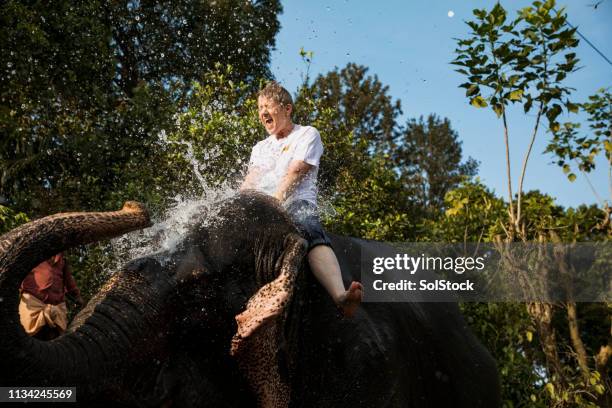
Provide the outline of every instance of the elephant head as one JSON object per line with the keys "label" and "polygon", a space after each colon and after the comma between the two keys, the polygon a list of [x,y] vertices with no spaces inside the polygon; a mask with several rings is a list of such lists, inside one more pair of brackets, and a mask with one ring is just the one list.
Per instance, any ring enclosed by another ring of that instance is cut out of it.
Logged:
{"label": "elephant head", "polygon": [[[235,397],[236,405],[256,398],[261,406],[287,406],[289,401],[288,376],[279,363],[283,359],[285,368],[290,364],[283,337],[288,333],[286,318],[304,257],[305,243],[296,233],[294,225],[275,201],[265,196],[251,192],[239,195],[225,203],[213,219],[203,214],[187,235],[178,251],[163,255],[168,258],[164,263],[153,256],[137,259],[112,276],[73,321],[64,335],[49,343],[26,336],[17,316],[18,287],[29,271],[43,260],[64,249],[108,238],[151,225],[143,205],[129,202],[120,211],[103,213],[66,213],[50,216],[24,225],[0,237],[0,326],[3,334],[0,338],[0,358],[3,362],[0,378],[1,385],[76,385],[79,400],[98,399],[115,400],[134,405],[158,405],[170,399],[178,405],[201,404],[203,394],[213,403],[215,387],[224,387],[210,381],[211,374],[222,377],[220,381],[246,382]],[[200,394],[195,398],[176,395],[181,382],[188,382],[181,392]],[[229,406],[232,399],[225,395],[221,398]],[[171,375],[172,370],[178,371],[179,381]],[[253,393],[245,392],[246,383]]]}

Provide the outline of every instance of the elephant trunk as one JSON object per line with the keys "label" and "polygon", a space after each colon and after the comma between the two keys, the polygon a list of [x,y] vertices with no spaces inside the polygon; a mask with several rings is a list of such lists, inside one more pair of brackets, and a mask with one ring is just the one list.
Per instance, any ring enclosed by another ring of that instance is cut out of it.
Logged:
{"label": "elephant trunk", "polygon": [[99,378],[115,365],[131,341],[131,327],[149,323],[145,321],[132,322],[136,316],[143,314],[148,302],[137,304],[129,299],[151,298],[151,293],[145,294],[147,284],[153,286],[144,276],[126,283],[111,279],[107,285],[79,316],[84,316],[79,327],[69,329],[69,333],[52,342],[44,342],[27,336],[20,323],[18,312],[18,288],[29,272],[42,261],[67,248],[112,237],[150,225],[148,213],[142,204],[128,201],[120,211],[92,213],[65,213],[49,216],[24,225],[0,237],[0,334],[0,358],[3,367],[0,371],[0,382],[4,385],[69,385],[86,384],[94,378]]}

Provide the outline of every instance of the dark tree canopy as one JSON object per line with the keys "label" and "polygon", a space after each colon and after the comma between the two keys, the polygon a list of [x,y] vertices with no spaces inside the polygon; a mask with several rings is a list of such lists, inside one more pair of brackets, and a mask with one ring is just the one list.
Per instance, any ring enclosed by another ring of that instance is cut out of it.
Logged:
{"label": "dark tree canopy", "polygon": [[351,63],[340,70],[336,69],[324,75],[319,75],[312,84],[303,89],[296,102],[298,109],[304,98],[311,98],[317,100],[317,105],[319,109],[330,107],[338,111],[335,128],[342,128],[353,133],[353,138],[355,145],[362,143],[366,147],[378,150],[383,149],[390,143],[397,131],[396,119],[402,112],[399,100],[393,100],[389,92],[389,87],[380,82],[377,76],[366,75],[369,68]]}
{"label": "dark tree canopy", "polygon": [[181,97],[189,90],[191,81],[201,79],[220,64],[232,66],[231,79],[257,85],[259,78],[271,76],[268,67],[275,36],[280,27],[276,16],[282,10],[278,0],[246,1],[137,1],[121,2],[97,0],[82,2],[60,1],[50,2],[3,2],[0,6],[0,53],[3,59],[0,69],[0,197],[17,209],[26,209],[33,215],[68,209],[105,208],[112,191],[130,190],[125,170],[150,156],[159,131],[172,126],[172,114],[180,109]]}
{"label": "dark tree canopy", "polygon": [[462,163],[462,149],[458,134],[451,127],[449,119],[442,119],[431,113],[425,121],[422,117],[408,121],[405,128],[396,140],[397,148],[393,156],[405,185],[414,195],[419,205],[430,210],[440,209],[444,207],[444,198],[447,192],[457,187],[464,178],[473,176],[477,173],[478,162],[470,157]]}
{"label": "dark tree canopy", "polygon": [[269,70],[270,52],[275,43],[274,38],[280,27],[277,16],[282,10],[279,0],[239,1],[205,1],[180,0],[176,1],[133,1],[119,7],[113,2],[104,2],[102,8],[106,26],[112,27],[112,47],[118,63],[117,83],[127,95],[141,81],[169,81],[180,79],[187,83],[193,80],[200,80],[205,72],[209,71],[218,63],[232,65],[236,79],[250,81],[271,75]]}

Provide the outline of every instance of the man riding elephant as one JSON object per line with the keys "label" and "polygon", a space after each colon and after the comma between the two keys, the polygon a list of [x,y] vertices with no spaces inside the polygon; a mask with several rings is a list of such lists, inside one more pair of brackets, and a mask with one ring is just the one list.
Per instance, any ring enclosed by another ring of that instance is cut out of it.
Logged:
{"label": "man riding elephant", "polygon": [[359,282],[353,281],[348,290],[345,290],[339,265],[329,238],[322,228],[317,212],[317,188],[316,183],[320,159],[323,152],[323,146],[319,132],[313,127],[294,124],[292,120],[293,102],[290,93],[277,82],[271,81],[258,93],[258,117],[270,136],[255,145],[252,150],[248,173],[240,189],[255,189],[275,197],[286,209],[308,242],[308,262],[314,275],[327,291],[346,317],[352,317],[361,301],[363,289]]}

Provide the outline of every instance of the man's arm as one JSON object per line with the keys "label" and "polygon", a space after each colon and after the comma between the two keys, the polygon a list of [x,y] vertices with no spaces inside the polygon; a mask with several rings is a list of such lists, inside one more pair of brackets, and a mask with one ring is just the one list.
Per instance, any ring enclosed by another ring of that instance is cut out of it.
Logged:
{"label": "man's arm", "polygon": [[301,160],[293,160],[290,164],[287,172],[281,181],[277,190],[274,195],[281,203],[292,193],[302,179],[313,166]]}
{"label": "man's arm", "polygon": [[260,175],[261,173],[257,167],[249,167],[249,168],[248,172],[243,181],[240,187],[240,191],[242,191],[248,189],[255,189],[256,187],[256,182],[260,179]]}

